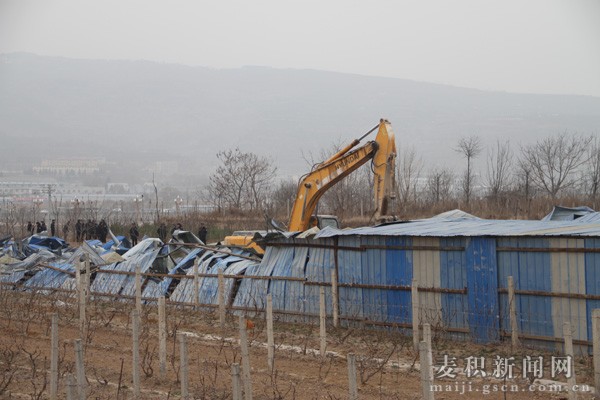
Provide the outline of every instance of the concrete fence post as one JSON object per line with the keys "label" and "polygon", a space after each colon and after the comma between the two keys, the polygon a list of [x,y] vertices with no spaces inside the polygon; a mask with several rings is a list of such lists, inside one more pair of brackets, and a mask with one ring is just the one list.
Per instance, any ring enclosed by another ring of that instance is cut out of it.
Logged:
{"label": "concrete fence post", "polygon": [[325,291],[325,287],[321,285],[320,289],[319,304],[320,316],[319,321],[320,319],[320,356],[324,358],[326,351],[326,314]]}
{"label": "concrete fence post", "polygon": [[224,279],[223,270],[219,269],[218,272],[218,300],[219,320],[221,329],[225,328],[226,309],[225,296],[225,284]]}
{"label": "concrete fence post", "polygon": [[133,343],[132,354],[132,371],[134,398],[136,399],[140,399],[141,392],[140,387],[140,357],[139,344],[140,326],[140,322],[139,313],[137,309],[131,310],[132,328],[132,339]]}
{"label": "concrete fence post", "polygon": [[75,339],[74,343],[75,353],[75,359],[77,378],[77,388],[78,396],[80,400],[85,400],[87,397],[87,383],[85,373],[83,351],[82,339]]}
{"label": "concrete fence post", "polygon": [[239,328],[240,342],[242,361],[243,382],[244,388],[244,396],[245,400],[252,400],[252,388],[251,373],[249,357],[248,340],[247,342],[246,320],[244,316],[240,315],[239,318]]}
{"label": "concrete fence post", "polygon": [[232,382],[233,400],[242,400],[242,392],[240,374],[240,368],[239,364],[235,363],[233,363],[231,367],[232,373]]}
{"label": "concrete fence post", "polygon": [[69,400],[74,400],[79,399],[78,395],[76,394],[77,392],[77,384],[74,377],[72,373],[68,373],[67,377],[66,378],[66,399]]}
{"label": "concrete fence post", "polygon": [[273,320],[273,311],[272,294],[267,294],[267,310],[266,314],[267,324],[267,339],[268,361],[268,367],[271,373],[273,372],[274,368],[274,352],[275,348],[274,343]]}
{"label": "concrete fence post", "polygon": [[419,351],[419,324],[420,326],[419,305],[418,282],[416,279],[413,279],[411,289],[412,311],[412,324],[413,346],[415,351]]}
{"label": "concrete fence post", "polygon": [[89,276],[86,274],[81,274],[81,269],[85,267],[85,263],[80,263],[77,267],[79,273],[75,276],[79,277],[77,279],[79,310],[79,319],[80,337],[86,344],[87,340],[86,308],[87,292],[86,288],[89,286],[85,282],[89,280]]}
{"label": "concrete fence post", "polygon": [[425,341],[421,341],[419,345],[420,365],[421,379],[423,399],[426,400],[434,400],[434,394],[432,390],[433,379],[432,372],[432,366],[430,361],[432,358],[431,351],[428,347],[428,345]]}
{"label": "concrete fence post", "polygon": [[358,400],[358,396],[356,376],[356,361],[355,354],[349,353],[347,356],[348,371],[349,393],[349,400]]}
{"label": "concrete fence post", "polygon": [[594,309],[592,312],[592,320],[593,342],[593,352],[594,374],[594,385],[596,389],[596,397],[600,399],[600,309]]}
{"label": "concrete fence post", "polygon": [[166,316],[165,297],[161,296],[158,300],[158,327],[159,349],[159,371],[161,379],[164,379],[166,376],[166,361],[167,357],[166,346],[167,331],[166,326]]}
{"label": "concrete fence post", "polygon": [[336,271],[333,267],[331,270],[331,280],[332,302],[332,308],[333,326],[338,329],[339,326],[339,305],[338,284],[338,280]]}
{"label": "concrete fence post", "polygon": [[50,400],[57,400],[58,388],[58,366],[59,352],[58,319],[58,315],[54,313],[51,320],[51,354],[50,356],[51,360],[50,375]]}
{"label": "concrete fence post", "polygon": [[[573,347],[572,330],[570,322],[564,322],[563,326],[564,348],[565,356],[567,356],[571,371],[571,376],[567,377],[567,381],[568,385],[572,388],[576,385],[575,366],[574,359],[574,351]],[[578,396],[576,391],[568,390],[568,396],[569,400],[577,400]]]}
{"label": "concrete fence post", "polygon": [[180,338],[180,354],[181,376],[181,395],[182,399],[187,400],[189,399],[188,382],[189,371],[188,370],[188,356],[187,335],[181,333]]}
{"label": "concrete fence post", "polygon": [[199,267],[198,262],[199,264],[199,259],[194,260],[193,269],[193,286],[194,300],[193,298],[194,309],[197,310],[199,309],[199,294],[200,290],[199,275]]}
{"label": "concrete fence post", "polygon": [[135,307],[138,313],[138,317],[142,315],[142,289],[141,270],[141,266],[137,265],[135,269]]}
{"label": "concrete fence post", "polygon": [[432,340],[431,325],[428,323],[424,323],[422,327],[423,331],[423,340],[427,345],[427,349],[429,357],[429,360],[428,360],[431,371],[431,376],[433,376],[433,369],[432,348]]}

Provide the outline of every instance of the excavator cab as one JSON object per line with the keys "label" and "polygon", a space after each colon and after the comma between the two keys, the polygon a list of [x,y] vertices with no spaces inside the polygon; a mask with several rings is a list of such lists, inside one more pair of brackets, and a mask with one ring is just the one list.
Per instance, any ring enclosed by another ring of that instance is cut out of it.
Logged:
{"label": "excavator cab", "polygon": [[333,215],[319,215],[315,216],[312,216],[310,222],[310,228],[316,226],[320,229],[324,229],[326,227],[330,227],[335,229],[339,229],[339,222],[337,217]]}

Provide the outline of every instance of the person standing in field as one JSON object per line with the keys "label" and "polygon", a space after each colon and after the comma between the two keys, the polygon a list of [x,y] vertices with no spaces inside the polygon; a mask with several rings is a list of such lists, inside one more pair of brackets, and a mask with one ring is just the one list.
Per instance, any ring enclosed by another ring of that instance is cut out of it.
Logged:
{"label": "person standing in field", "polygon": [[97,229],[98,235],[99,240],[103,243],[106,243],[106,241],[108,233],[108,227],[106,222],[103,218],[98,225]]}
{"label": "person standing in field", "polygon": [[66,224],[63,227],[63,236],[64,240],[68,240],[69,235],[70,227],[71,220],[68,220]]}
{"label": "person standing in field", "polygon": [[165,243],[167,238],[167,228],[165,223],[163,222],[162,222],[159,227],[157,231],[159,237],[162,242]]}
{"label": "person standing in field", "polygon": [[205,244],[206,244],[207,238],[207,228],[202,224],[198,232],[198,238]]}
{"label": "person standing in field", "polygon": [[135,223],[133,221],[132,223],[129,231],[130,235],[130,238],[132,247],[138,244],[139,232],[139,231]]}
{"label": "person standing in field", "polygon": [[76,235],[76,240],[77,242],[81,242],[82,240],[83,224],[81,220],[82,219],[78,219],[75,225]]}

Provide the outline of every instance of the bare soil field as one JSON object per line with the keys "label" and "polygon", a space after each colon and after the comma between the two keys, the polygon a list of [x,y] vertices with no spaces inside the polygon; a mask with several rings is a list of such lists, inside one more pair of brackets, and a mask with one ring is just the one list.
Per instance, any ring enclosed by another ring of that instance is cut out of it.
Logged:
{"label": "bare soil field", "polygon": [[[422,399],[418,354],[412,349],[412,338],[390,330],[369,330],[358,327],[335,329],[328,325],[327,357],[319,356],[319,325],[275,321],[275,367],[272,372],[267,366],[266,325],[261,316],[250,317],[248,325],[253,399],[348,399],[348,371],[346,355],[355,352],[357,359],[357,376],[359,399]],[[181,399],[178,333],[188,336],[189,383],[190,399],[232,399],[231,364],[241,362],[237,318],[230,316],[223,331],[211,310],[195,310],[171,305],[167,307],[167,375],[162,379],[159,373],[157,329],[157,307],[145,304],[141,321],[142,332],[140,342],[142,399]],[[66,378],[69,373],[75,374],[74,340],[80,337],[77,306],[68,298],[55,295],[0,290],[0,399],[49,399],[49,390],[51,314],[57,313],[59,317],[59,398],[66,399]],[[133,305],[119,301],[93,301],[87,307],[87,337],[85,341],[85,371],[88,384],[88,399],[132,399],[132,336],[129,314]],[[529,381],[518,376],[506,381],[478,377],[468,378],[459,370],[456,378],[434,381],[443,388],[435,394],[435,399],[567,399],[567,393],[558,393],[538,385],[531,390]],[[484,346],[452,341],[439,332],[434,335],[434,361],[446,354],[459,358],[471,356],[485,357],[490,364],[493,355],[521,356],[542,354],[548,361],[552,354],[521,348],[512,350],[505,344]],[[584,357],[575,361],[578,384],[592,384],[592,358]],[[591,393],[579,393],[579,399],[591,398]]]}

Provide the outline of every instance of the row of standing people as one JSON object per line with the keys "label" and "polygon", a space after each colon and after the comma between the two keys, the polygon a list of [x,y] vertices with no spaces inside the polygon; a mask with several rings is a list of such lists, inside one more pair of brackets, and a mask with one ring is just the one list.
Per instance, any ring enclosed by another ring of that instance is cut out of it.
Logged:
{"label": "row of standing people", "polygon": [[[40,221],[36,221],[34,225],[31,221],[28,221],[27,226],[27,230],[28,234],[32,235],[37,233],[38,234],[47,231],[47,226],[44,220]],[[55,234],[55,220],[52,220],[51,227],[53,237]]]}
{"label": "row of standing people", "polygon": [[[76,242],[81,242],[84,240],[92,240],[96,239],[101,241],[101,242],[105,243],[109,232],[108,226],[105,220],[101,218],[100,222],[96,222],[96,220],[90,219],[86,221],[78,219],[75,225]],[[64,236],[67,237],[70,230],[70,222],[69,220],[63,229]]]}
{"label": "row of standing people", "polygon": [[[133,247],[138,243],[140,233],[138,228],[135,222],[132,222],[129,231],[130,240]],[[162,222],[157,230],[158,236],[164,244],[167,240],[167,228],[166,223]],[[198,232],[198,237],[202,242],[206,244],[207,236],[207,228],[202,224]],[[177,230],[183,230],[183,227],[181,223],[175,223],[170,231],[171,235]]]}
{"label": "row of standing people", "polygon": [[[91,240],[96,239],[105,243],[108,235],[108,226],[103,218],[99,223],[92,219],[85,221],[78,219],[75,225],[76,242],[81,242],[84,240]],[[34,224],[28,220],[27,229],[28,233],[32,235],[36,233],[41,233],[48,230],[45,221],[38,221]],[[138,242],[140,233],[136,224],[133,221],[129,230],[129,234],[132,246],[135,246]],[[165,244],[167,240],[167,226],[163,221],[157,230],[157,234]],[[207,228],[202,224],[199,229],[198,234],[198,238],[204,243],[206,243],[207,237]],[[68,239],[71,229],[71,220],[68,220],[63,227],[63,238]],[[50,225],[51,236],[56,236],[56,222],[53,218]],[[183,230],[182,223],[175,223],[170,232],[172,234],[177,230]]]}
{"label": "row of standing people", "polygon": [[[108,235],[108,225],[103,218],[99,223],[89,218],[87,222],[80,219],[78,219],[75,225],[76,242],[81,242],[84,240],[98,239],[105,243]],[[34,224],[30,221],[27,222],[27,231],[29,235],[39,234],[48,231],[45,221],[38,221]],[[63,226],[62,230],[63,238],[68,239],[71,229],[71,220],[68,220]],[[50,226],[50,236],[54,237],[58,234],[56,220],[52,218]]]}

